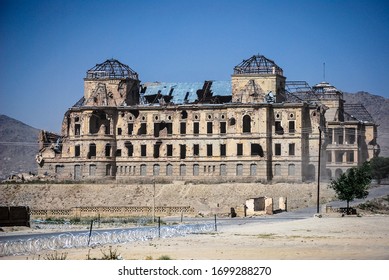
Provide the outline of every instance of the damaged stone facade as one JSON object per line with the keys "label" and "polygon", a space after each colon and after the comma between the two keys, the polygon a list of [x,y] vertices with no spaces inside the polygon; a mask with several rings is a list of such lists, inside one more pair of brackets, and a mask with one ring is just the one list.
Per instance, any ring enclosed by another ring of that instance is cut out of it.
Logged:
{"label": "damaged stone facade", "polygon": [[[323,159],[322,173],[334,176],[337,168],[344,171],[374,156],[373,149],[376,137],[376,125],[372,122],[346,122],[343,117],[326,123],[327,113],[343,115],[341,95],[331,96],[315,101],[289,98],[297,96],[286,90],[286,79],[283,75],[283,70],[272,61],[263,56],[258,55],[245,60],[235,67],[231,82],[204,81],[201,86],[183,83],[174,85],[159,83],[141,84],[137,73],[128,66],[114,59],[108,60],[88,70],[84,82],[84,96],[65,113],[60,136],[54,137],[45,132],[41,134],[41,148],[37,157],[39,173],[66,180],[116,180],[124,182],[137,182],[154,180],[167,182],[175,180],[221,182],[261,182],[280,181],[299,182],[316,180],[317,172],[320,129],[325,132],[338,127],[355,128],[355,142],[345,150],[355,153],[352,164],[335,164]],[[338,148],[331,146],[328,134],[323,133],[322,158],[329,151],[334,154]],[[367,152],[357,152],[362,146]]]}

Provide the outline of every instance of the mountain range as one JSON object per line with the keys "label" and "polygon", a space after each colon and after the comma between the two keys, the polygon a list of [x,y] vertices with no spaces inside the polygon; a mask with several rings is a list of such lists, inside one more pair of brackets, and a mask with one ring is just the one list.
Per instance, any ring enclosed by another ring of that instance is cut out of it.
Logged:
{"label": "mountain range", "polygon": [[[38,142],[39,129],[34,128],[26,124],[5,115],[0,115],[0,181],[7,178],[11,174],[26,172],[37,173],[37,165],[35,161],[35,156],[38,152],[39,147]],[[389,99],[362,91],[355,93],[344,93],[344,98],[347,104],[362,103],[378,125],[378,143],[381,148],[380,156],[389,157]]]}

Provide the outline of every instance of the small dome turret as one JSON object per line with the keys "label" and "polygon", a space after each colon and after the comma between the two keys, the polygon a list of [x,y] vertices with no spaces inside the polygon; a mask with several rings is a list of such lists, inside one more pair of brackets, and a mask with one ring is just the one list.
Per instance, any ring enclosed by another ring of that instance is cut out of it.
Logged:
{"label": "small dome turret", "polygon": [[269,59],[262,55],[255,55],[250,58],[246,60],[244,60],[238,65],[234,67],[234,75],[239,74],[277,74],[283,76],[283,72],[282,68],[275,64],[275,62]]}

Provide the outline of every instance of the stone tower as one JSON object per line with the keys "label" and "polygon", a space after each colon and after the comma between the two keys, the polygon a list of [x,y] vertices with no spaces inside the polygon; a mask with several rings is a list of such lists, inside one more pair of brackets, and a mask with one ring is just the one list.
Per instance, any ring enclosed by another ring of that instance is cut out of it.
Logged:
{"label": "stone tower", "polygon": [[260,103],[264,102],[265,98],[268,97],[274,102],[279,103],[285,101],[285,81],[286,79],[283,75],[283,70],[275,64],[275,62],[261,55],[254,55],[250,59],[244,60],[238,65],[234,67],[234,72],[232,76],[232,102],[245,103]]}

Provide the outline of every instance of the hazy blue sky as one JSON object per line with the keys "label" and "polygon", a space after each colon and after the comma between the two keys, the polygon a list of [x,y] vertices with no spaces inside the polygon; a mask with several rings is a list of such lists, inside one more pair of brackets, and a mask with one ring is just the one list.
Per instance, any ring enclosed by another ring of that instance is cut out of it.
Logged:
{"label": "hazy blue sky", "polygon": [[63,115],[83,94],[83,79],[87,70],[109,58],[115,58],[128,65],[138,73],[142,82],[153,81],[180,81],[229,80],[234,66],[255,54],[262,54],[273,60],[282,68],[288,80],[304,80],[313,85],[323,80],[323,63],[326,63],[326,80],[340,89],[347,92],[366,91],[389,98],[388,84],[389,50],[389,1],[328,1],[263,1],[258,0],[220,1],[211,0],[177,1],[152,1],[148,0],[128,1],[74,1],[68,0],[10,1],[0,0],[0,114],[5,114],[38,128],[59,132]]}

